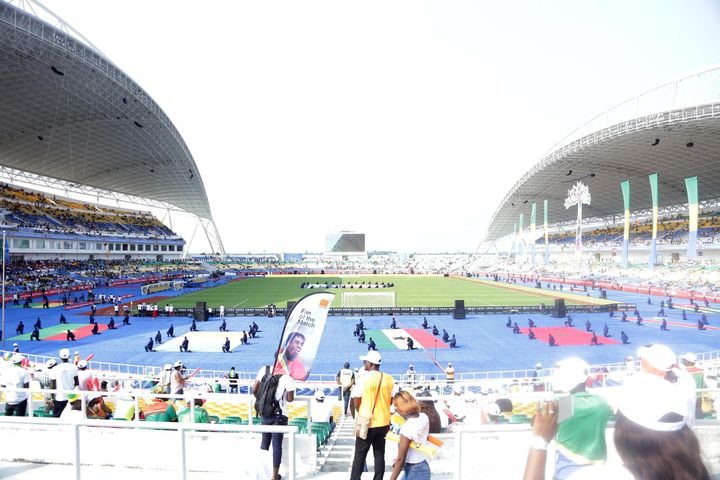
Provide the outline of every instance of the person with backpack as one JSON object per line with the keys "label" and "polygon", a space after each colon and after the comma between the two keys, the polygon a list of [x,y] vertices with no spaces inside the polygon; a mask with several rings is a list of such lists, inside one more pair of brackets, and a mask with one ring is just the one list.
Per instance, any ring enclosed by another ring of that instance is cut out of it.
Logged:
{"label": "person with backpack", "polygon": [[[288,425],[288,402],[294,401],[295,391],[292,377],[287,374],[272,374],[270,366],[263,366],[258,372],[252,388],[253,394],[256,398],[255,407],[257,415],[261,417],[262,425]],[[282,451],[283,433],[262,433],[261,450],[269,450],[271,443],[273,448],[272,458],[273,468],[272,480],[280,480],[279,469],[282,458]]]}

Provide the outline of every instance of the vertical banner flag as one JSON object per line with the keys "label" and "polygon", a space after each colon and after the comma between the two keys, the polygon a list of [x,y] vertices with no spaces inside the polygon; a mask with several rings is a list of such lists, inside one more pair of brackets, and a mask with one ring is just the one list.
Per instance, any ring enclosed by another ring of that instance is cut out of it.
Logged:
{"label": "vertical banner flag", "polygon": [[621,187],[624,205],[624,230],[621,265],[625,269],[628,264],[628,257],[630,229],[630,183],[627,179],[626,181],[621,182]]}
{"label": "vertical banner flag", "polygon": [[699,208],[698,185],[698,179],[696,176],[685,178],[685,181],[688,198],[689,210],[689,232],[687,256],[690,257],[697,257],[697,237]]}
{"label": "vertical banner flag", "polygon": [[658,177],[657,172],[653,174],[649,175],[649,179],[651,191],[652,203],[652,232],[651,245],[648,263],[649,268],[652,270],[657,262],[657,235],[658,213],[658,202],[659,198],[658,193]]}
{"label": "vertical banner flag", "polygon": [[519,239],[519,254],[521,257],[524,253],[524,236],[523,232],[524,228],[524,214],[520,212],[519,219],[518,227]]}
{"label": "vertical banner flag", "polygon": [[3,257],[5,264],[10,264],[10,260],[9,239],[5,236],[5,232],[3,232]]}
{"label": "vertical banner flag", "polygon": [[293,379],[303,381],[310,375],[325,325],[330,306],[336,294],[328,292],[316,292],[307,295],[298,301],[286,316],[286,321],[276,354],[274,364],[273,374],[289,374]]}
{"label": "vertical banner flag", "polygon": [[548,202],[547,198],[544,202],[544,240],[545,244],[544,259],[544,264],[549,264],[549,243],[548,220]]}
{"label": "vertical banner flag", "polygon": [[535,265],[535,260],[536,252],[535,248],[536,240],[535,236],[536,230],[536,203],[534,202],[531,206],[530,228],[531,244],[531,261],[532,265]]}

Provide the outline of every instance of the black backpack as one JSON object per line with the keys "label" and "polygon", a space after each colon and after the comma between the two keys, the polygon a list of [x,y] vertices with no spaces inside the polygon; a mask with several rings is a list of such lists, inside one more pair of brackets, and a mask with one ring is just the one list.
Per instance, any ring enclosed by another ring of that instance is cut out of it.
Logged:
{"label": "black backpack", "polygon": [[281,412],[279,403],[276,399],[276,393],[281,375],[279,374],[275,375],[271,374],[269,366],[266,366],[266,370],[264,376],[263,376],[256,396],[255,409],[258,416],[267,417]]}

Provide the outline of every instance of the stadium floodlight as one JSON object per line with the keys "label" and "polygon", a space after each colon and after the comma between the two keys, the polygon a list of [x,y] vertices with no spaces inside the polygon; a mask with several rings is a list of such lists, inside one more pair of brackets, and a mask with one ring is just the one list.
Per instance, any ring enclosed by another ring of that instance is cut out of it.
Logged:
{"label": "stadium floodlight", "polygon": [[582,256],[582,235],[581,231],[582,225],[582,205],[585,204],[590,205],[591,201],[591,197],[588,186],[578,181],[568,192],[568,196],[565,200],[564,205],[566,209],[577,205],[577,220],[576,229],[575,250],[575,254],[578,259]]}

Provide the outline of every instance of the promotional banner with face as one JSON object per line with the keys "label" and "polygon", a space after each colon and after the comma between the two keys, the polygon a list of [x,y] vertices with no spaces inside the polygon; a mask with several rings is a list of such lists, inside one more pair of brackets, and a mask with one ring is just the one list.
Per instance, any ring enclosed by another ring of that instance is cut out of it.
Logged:
{"label": "promotional banner with face", "polygon": [[281,338],[274,365],[273,374],[289,374],[293,379],[302,381],[306,380],[311,371],[326,322],[327,316],[335,294],[327,292],[316,292],[308,295],[299,300],[288,314],[286,322]]}

